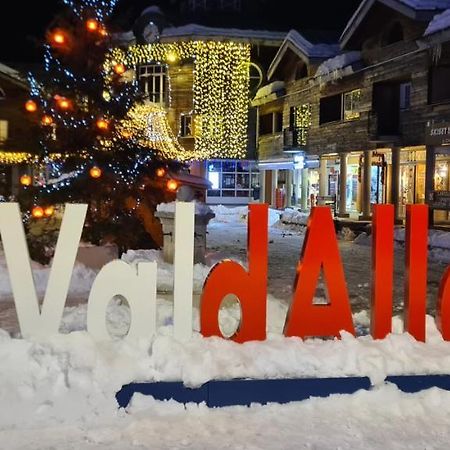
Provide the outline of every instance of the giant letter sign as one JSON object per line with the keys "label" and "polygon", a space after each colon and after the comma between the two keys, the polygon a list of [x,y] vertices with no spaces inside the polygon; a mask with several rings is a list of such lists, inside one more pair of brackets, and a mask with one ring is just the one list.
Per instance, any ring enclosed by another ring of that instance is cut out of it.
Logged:
{"label": "giant letter sign", "polygon": [[14,203],[2,203],[0,207],[0,231],[15,302],[19,324],[22,335],[28,337],[54,334],[58,332],[69,287],[87,209],[87,205],[77,205],[67,204],[65,211],[57,243],[55,253],[41,312],[32,274],[28,249],[18,204]]}
{"label": "giant letter sign", "polygon": [[427,268],[428,246],[428,205],[407,205],[405,255],[405,290],[404,313],[404,329],[420,341],[425,341],[426,310],[427,288]]}
{"label": "giant letter sign", "polygon": [[393,279],[394,267],[394,247],[393,243],[394,217],[394,209],[393,205],[375,205],[373,212],[373,228],[372,233],[373,237],[372,250],[372,286],[371,309],[371,333],[374,339],[384,339],[391,332],[392,318]]}
{"label": "giant letter sign", "polygon": [[240,327],[232,339],[240,343],[252,340],[266,340],[266,313],[268,246],[268,206],[264,204],[254,204],[249,206],[248,229],[248,272],[238,263],[230,261],[225,261],[218,264],[211,271],[205,283],[201,301],[201,333],[205,336],[222,336],[219,325],[218,318],[219,309],[223,299],[229,294],[234,294],[239,299],[242,314]]}
{"label": "giant letter sign", "polygon": [[[334,336],[339,337],[339,333],[342,329],[355,334],[343,268],[340,256],[330,207],[313,207],[308,223],[306,235],[302,251],[301,260],[298,265],[294,296],[286,321],[284,331],[286,336],[297,336],[303,338],[321,336]],[[313,304],[314,296],[322,267],[329,294],[329,304]]]}

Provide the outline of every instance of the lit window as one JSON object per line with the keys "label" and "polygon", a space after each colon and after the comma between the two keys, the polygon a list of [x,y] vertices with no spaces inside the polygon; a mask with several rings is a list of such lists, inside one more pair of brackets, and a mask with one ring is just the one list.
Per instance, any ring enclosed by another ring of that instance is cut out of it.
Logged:
{"label": "lit window", "polygon": [[149,100],[155,103],[162,104],[166,104],[168,83],[167,65],[144,65],[139,67],[139,80],[142,91],[148,96]]}
{"label": "lit window", "polygon": [[360,115],[360,107],[361,91],[362,90],[358,89],[344,94],[344,120],[348,121],[351,120],[359,119]]}
{"label": "lit window", "polygon": [[192,115],[190,114],[181,114],[180,117],[180,123],[179,136],[182,137],[191,137],[193,136],[192,121]]}
{"label": "lit window", "polygon": [[0,142],[3,142],[7,140],[8,138],[8,121],[4,120],[0,120]]}

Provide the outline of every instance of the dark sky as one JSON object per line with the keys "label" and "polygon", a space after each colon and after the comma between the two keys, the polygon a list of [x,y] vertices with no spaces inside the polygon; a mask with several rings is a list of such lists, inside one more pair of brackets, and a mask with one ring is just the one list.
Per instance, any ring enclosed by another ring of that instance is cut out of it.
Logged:
{"label": "dark sky", "polygon": [[[258,12],[254,14],[246,14],[242,17],[236,19],[233,23],[245,28],[259,27],[269,29],[287,30],[293,28],[300,30],[312,30],[316,29],[342,31],[346,22],[362,0],[242,0],[243,2],[250,1],[261,1],[266,3],[265,8],[258,8]],[[0,62],[41,62],[38,41],[44,37],[46,28],[63,6],[61,0],[7,0],[0,15]],[[146,6],[156,3],[167,6],[170,0],[119,0],[116,22],[125,25],[132,22],[134,17]],[[192,20],[178,14],[172,14],[171,20],[175,22],[186,23],[186,19]],[[221,17],[214,16],[215,25],[228,25],[221,22]]]}

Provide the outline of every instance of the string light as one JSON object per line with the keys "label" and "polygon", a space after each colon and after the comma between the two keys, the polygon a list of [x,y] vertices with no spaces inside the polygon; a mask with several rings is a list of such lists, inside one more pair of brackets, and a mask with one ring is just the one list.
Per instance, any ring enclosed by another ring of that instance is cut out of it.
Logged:
{"label": "string light", "polygon": [[124,138],[145,148],[158,150],[161,155],[165,158],[183,161],[194,159],[194,154],[184,149],[178,141],[171,129],[168,122],[167,113],[161,105],[150,102],[143,104],[137,105],[131,109],[124,120],[117,126],[119,134]]}
{"label": "string light", "polygon": [[123,63],[127,68],[156,61],[162,63],[170,59],[179,60],[194,60],[194,76],[193,91],[194,113],[193,117],[195,136],[194,151],[185,159],[244,158],[247,150],[247,138],[249,85],[250,45],[245,43],[206,41],[189,41],[173,43],[159,43],[132,46],[126,51],[119,49],[112,50],[105,66],[105,73],[110,72],[114,64]]}
{"label": "string light", "polygon": [[23,152],[14,152],[0,151],[0,164],[5,165],[13,165],[25,163],[32,162],[35,157],[32,154]]}

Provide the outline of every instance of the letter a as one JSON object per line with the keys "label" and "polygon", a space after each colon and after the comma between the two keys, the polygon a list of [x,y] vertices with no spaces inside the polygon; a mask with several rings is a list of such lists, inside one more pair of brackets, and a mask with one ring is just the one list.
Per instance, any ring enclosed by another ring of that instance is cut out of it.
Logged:
{"label": "letter a", "polygon": [[218,318],[219,309],[223,299],[229,294],[234,294],[239,299],[242,314],[240,327],[235,335],[231,339],[240,343],[253,340],[266,340],[267,269],[268,247],[267,237],[268,233],[268,206],[263,204],[249,206],[248,229],[248,272],[238,263],[230,261],[224,261],[216,265],[210,273],[205,283],[201,300],[201,332],[205,337],[216,336],[222,336],[219,325]]}
{"label": "letter a", "polygon": [[[330,208],[326,207],[314,207],[312,211],[308,222],[306,235],[298,268],[294,288],[294,297],[285,323],[284,334],[288,337],[296,336],[301,338],[314,337],[334,336],[339,337],[339,333],[342,329],[355,334],[343,268],[340,256]],[[324,278],[328,287],[329,299],[329,304],[312,304],[320,273],[323,267]]]}

